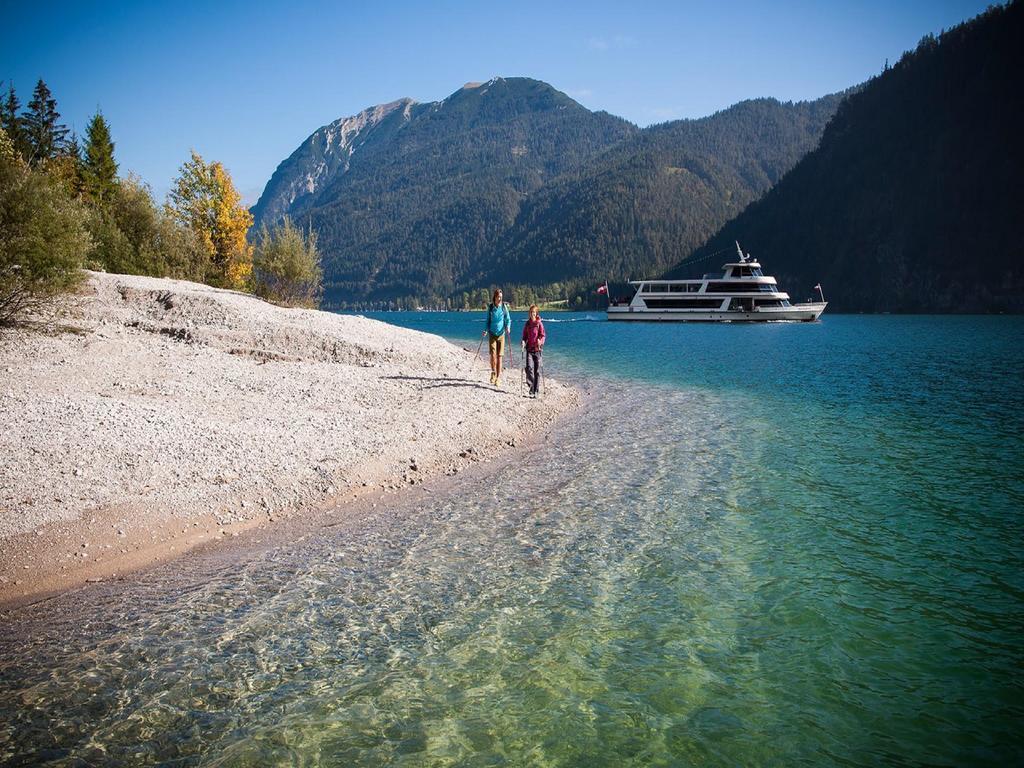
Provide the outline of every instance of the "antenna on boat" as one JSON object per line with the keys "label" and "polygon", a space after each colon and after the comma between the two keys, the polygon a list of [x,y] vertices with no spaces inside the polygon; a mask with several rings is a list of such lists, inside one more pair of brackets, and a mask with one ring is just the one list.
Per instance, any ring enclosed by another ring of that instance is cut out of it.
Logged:
{"label": "antenna on boat", "polygon": [[745,262],[747,258],[740,247],[738,241],[733,241],[735,242],[737,251],[739,255],[740,263]]}

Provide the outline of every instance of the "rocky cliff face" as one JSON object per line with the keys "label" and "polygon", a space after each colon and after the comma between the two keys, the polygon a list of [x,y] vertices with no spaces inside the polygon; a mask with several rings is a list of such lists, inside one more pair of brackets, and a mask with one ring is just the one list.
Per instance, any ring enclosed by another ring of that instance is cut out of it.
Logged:
{"label": "rocky cliff face", "polygon": [[315,131],[276,170],[252,211],[257,223],[277,221],[286,214],[293,216],[314,204],[318,194],[338,176],[349,171],[353,157],[360,146],[373,139],[378,128],[387,123],[389,128],[399,128],[411,119],[416,102],[408,97],[368,108],[353,116],[341,118]]}

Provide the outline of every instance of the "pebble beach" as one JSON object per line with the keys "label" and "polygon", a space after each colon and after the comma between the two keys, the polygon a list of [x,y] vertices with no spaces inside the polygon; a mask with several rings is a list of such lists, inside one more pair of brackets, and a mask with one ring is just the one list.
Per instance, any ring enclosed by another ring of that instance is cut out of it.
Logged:
{"label": "pebble beach", "polygon": [[0,351],[0,605],[17,605],[91,581],[114,578],[193,549],[225,541],[241,531],[309,515],[370,493],[390,493],[501,455],[578,404],[577,391],[549,380],[543,400],[521,397],[515,370],[499,389],[489,386],[486,360],[436,336],[360,317],[274,306],[248,295],[187,282],[90,272],[82,294],[73,301],[58,330],[6,339]]}

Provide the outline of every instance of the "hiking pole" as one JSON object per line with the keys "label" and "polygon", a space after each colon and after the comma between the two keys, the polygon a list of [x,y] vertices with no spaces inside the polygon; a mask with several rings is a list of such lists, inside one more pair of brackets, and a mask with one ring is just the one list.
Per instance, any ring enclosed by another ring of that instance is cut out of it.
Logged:
{"label": "hiking pole", "polygon": [[541,376],[541,368],[543,355],[543,351],[541,348],[541,353],[538,357],[538,363],[536,367],[535,374],[537,393],[538,399],[543,399],[543,395],[546,388],[546,379]]}
{"label": "hiking pole", "polygon": [[480,351],[482,347],[483,341],[485,337],[482,335],[479,343],[478,348],[473,359],[470,364],[471,369],[475,368],[475,363],[479,358]]}
{"label": "hiking pole", "polygon": [[521,366],[520,364],[521,377],[520,396],[523,397],[523,393],[525,374],[525,341],[521,345]]}

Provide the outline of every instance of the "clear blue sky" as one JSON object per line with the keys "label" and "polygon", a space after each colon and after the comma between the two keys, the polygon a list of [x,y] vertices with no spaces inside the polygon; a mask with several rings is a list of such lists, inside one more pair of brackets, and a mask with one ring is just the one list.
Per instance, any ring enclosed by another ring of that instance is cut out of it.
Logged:
{"label": "clear blue sky", "polygon": [[849,87],[870,77],[929,32],[936,33],[982,11],[989,2],[970,0],[865,0],[861,2],[728,2],[592,3],[370,2],[204,3],[26,2],[0,0],[0,79],[13,81],[24,105],[39,76],[54,92],[64,122],[81,132],[98,106],[111,124],[121,171],[138,173],[162,199],[191,146],[209,160],[222,160],[248,203],[254,202],[276,166],[319,126],[369,106],[406,96],[422,101],[440,100],[468,81],[500,76],[529,76],[549,82],[589,108],[606,110],[641,125],[708,114],[748,97],[772,96],[785,100],[808,99]]}

